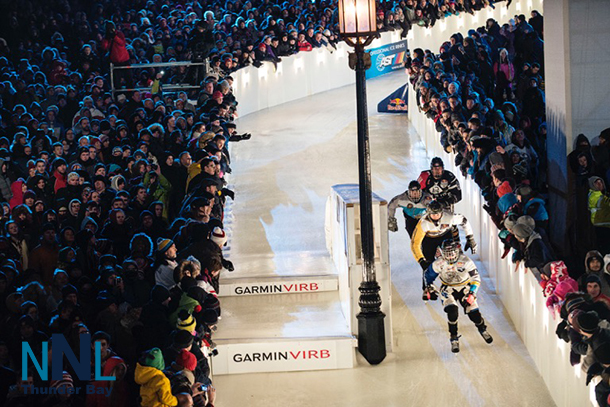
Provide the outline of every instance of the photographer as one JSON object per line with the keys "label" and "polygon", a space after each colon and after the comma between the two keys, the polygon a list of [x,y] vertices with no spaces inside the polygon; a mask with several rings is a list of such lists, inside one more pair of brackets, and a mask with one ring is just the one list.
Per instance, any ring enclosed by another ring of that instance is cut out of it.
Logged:
{"label": "photographer", "polygon": [[[191,36],[187,45],[193,62],[203,62],[208,57],[210,52],[214,47],[213,27],[210,27],[206,21],[198,20],[195,24],[194,28],[191,32]],[[205,76],[204,68],[201,66],[196,66],[191,69],[189,77],[192,79],[194,84],[199,84]]]}
{"label": "photographer", "polygon": [[[105,36],[101,43],[102,49],[107,53],[111,63],[117,66],[125,66],[129,65],[130,57],[126,47],[126,42],[124,34],[120,31],[117,31],[115,24],[111,21],[107,21],[105,27],[106,31]],[[124,81],[124,85],[128,88],[132,87],[131,71],[124,69],[119,69],[114,72],[114,79],[113,84],[115,88],[120,88]]]}

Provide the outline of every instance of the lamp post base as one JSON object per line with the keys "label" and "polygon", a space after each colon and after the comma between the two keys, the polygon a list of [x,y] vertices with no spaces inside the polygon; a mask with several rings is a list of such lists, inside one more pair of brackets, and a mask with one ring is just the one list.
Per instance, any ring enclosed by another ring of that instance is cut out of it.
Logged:
{"label": "lamp post base", "polygon": [[379,294],[380,287],[376,281],[370,281],[368,282],[363,282],[359,288],[361,295],[359,300],[360,306],[362,311],[357,315],[358,323],[358,350],[369,363],[373,365],[379,364],[385,359],[386,355],[385,330],[384,323],[385,314],[380,310],[381,300]]}

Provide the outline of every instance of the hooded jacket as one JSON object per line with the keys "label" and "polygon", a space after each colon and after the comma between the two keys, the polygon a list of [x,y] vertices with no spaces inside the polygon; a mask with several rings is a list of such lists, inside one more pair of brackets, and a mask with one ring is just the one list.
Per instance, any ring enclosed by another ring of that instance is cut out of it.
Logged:
{"label": "hooded jacket", "polygon": [[[580,290],[586,293],[586,280],[589,275],[597,275],[600,279],[602,284],[601,287],[602,294],[607,295],[610,293],[610,275],[608,271],[607,272],[607,267],[610,266],[610,254],[603,257],[599,251],[595,250],[591,250],[586,254],[585,259],[585,273],[579,278],[578,283]],[[597,258],[600,262],[602,264],[602,268],[598,271],[594,271],[590,269],[590,263],[593,258]]]}
{"label": "hooded jacket", "polygon": [[[11,188],[10,180],[8,178],[5,174],[0,173],[0,197],[2,201],[9,202],[13,195]],[[0,157],[0,172],[2,167],[5,163],[5,159]]]}
{"label": "hooded jacket", "polygon": [[[597,227],[610,227],[610,198],[604,193],[606,189],[604,181],[599,177],[594,176],[589,178],[588,208],[590,212],[592,224]],[[601,180],[604,185],[603,190],[598,190],[594,183],[598,180]]]}
{"label": "hooded jacket", "polygon": [[161,370],[152,367],[144,366],[137,362],[135,373],[135,382],[140,385],[141,407],[162,407],[169,406],[173,407],[178,405],[178,401],[176,397],[172,395],[171,390],[170,381]]}

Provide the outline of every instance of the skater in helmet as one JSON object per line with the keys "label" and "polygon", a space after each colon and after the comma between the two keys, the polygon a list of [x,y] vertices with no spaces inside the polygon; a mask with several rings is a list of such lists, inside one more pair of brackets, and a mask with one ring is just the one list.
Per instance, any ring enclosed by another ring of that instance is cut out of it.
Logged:
{"label": "skater in helmet", "polygon": [[[487,330],[485,322],[479,310],[476,297],[480,282],[480,277],[474,262],[462,252],[460,243],[448,238],[441,244],[441,256],[430,265],[425,273],[426,290],[431,293],[436,293],[436,288],[432,285],[438,276],[441,282],[440,294],[443,306],[448,318],[448,329],[450,334],[451,350],[455,353],[459,352],[458,319],[458,304],[463,307],[470,320],[474,323],[483,339],[488,343],[492,343],[493,339]],[[433,300],[435,295],[430,296]]]}
{"label": "skater in helmet", "polygon": [[394,197],[388,205],[388,227],[390,231],[394,232],[398,230],[397,221],[395,217],[395,212],[398,207],[402,208],[405,219],[405,226],[410,238],[419,220],[426,212],[427,205],[432,199],[430,195],[422,190],[420,184],[415,180],[410,182],[408,189],[403,193]]}
{"label": "skater in helmet", "polygon": [[420,183],[422,190],[428,193],[443,206],[445,210],[453,211],[453,205],[462,200],[462,192],[458,180],[452,172],[444,169],[444,164],[441,158],[435,156],[431,161],[430,170],[426,170],[421,172],[418,178],[418,182]]}

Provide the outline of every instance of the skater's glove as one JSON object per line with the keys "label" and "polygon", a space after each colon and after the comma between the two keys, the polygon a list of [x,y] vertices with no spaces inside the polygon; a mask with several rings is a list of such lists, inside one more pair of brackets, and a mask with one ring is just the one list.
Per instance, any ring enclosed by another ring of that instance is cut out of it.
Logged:
{"label": "skater's glove", "polygon": [[465,250],[466,252],[469,248],[470,249],[472,254],[474,254],[476,253],[477,245],[472,235],[467,235],[466,238],[467,242],[465,246]]}
{"label": "skater's glove", "polygon": [[475,301],[476,298],[474,294],[471,291],[466,298],[466,302],[470,305],[472,305]]}
{"label": "skater's glove", "polygon": [[388,218],[388,227],[389,231],[393,232],[397,232],[398,230],[397,220],[394,216]]}
{"label": "skater's glove", "polygon": [[430,264],[425,258],[421,258],[419,261],[419,265],[420,265],[423,271],[426,271],[430,265]]}
{"label": "skater's glove", "polygon": [[439,293],[436,287],[432,284],[431,284],[426,287],[426,291],[428,295],[429,300],[434,301],[438,299],[439,295]]}
{"label": "skater's glove", "polygon": [[234,266],[232,262],[228,260],[222,260],[222,264],[224,268],[228,270],[230,272],[234,271]]}
{"label": "skater's glove", "polygon": [[235,192],[227,188],[222,188],[221,191],[222,195],[225,196],[230,197],[233,201],[235,197]]}

